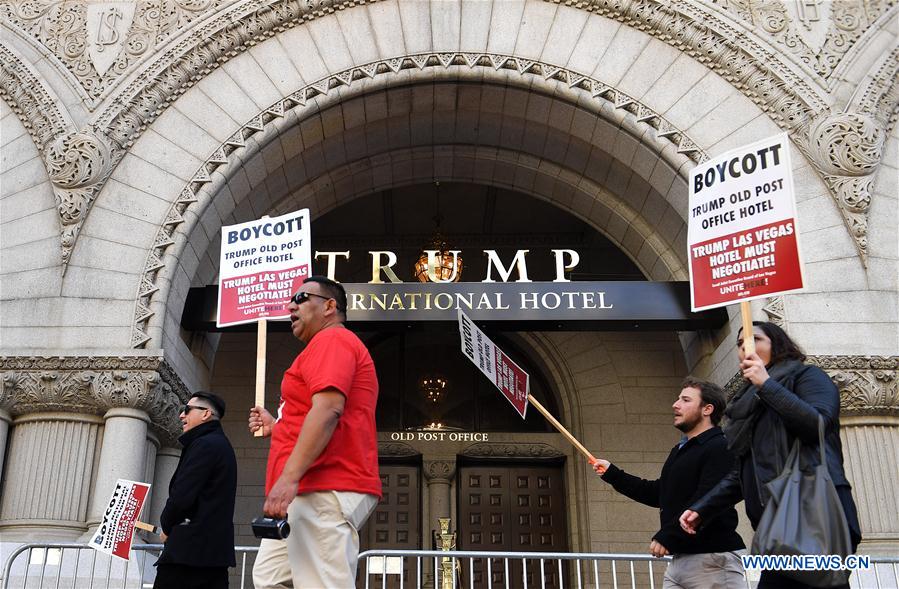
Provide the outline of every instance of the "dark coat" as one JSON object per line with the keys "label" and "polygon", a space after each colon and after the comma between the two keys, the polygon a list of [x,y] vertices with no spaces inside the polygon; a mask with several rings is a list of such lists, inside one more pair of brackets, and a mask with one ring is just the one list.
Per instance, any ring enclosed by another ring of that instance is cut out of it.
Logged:
{"label": "dark coat", "polygon": [[855,504],[852,498],[850,485],[844,473],[842,449],[839,433],[839,392],[826,373],[814,366],[801,365],[798,369],[777,380],[770,378],[758,389],[758,414],[754,423],[749,451],[741,457],[733,469],[707,495],[689,506],[704,518],[732,505],[744,497],[746,510],[753,528],[757,526],[769,497],[765,485],[781,474],[793,443],[798,437],[805,446],[818,449],[818,416],[823,417],[825,425],[825,459],[849,524],[853,544],[857,545],[862,538]]}
{"label": "dark coat", "polygon": [[713,487],[730,471],[734,464],[734,458],[727,449],[727,444],[721,428],[714,427],[688,440],[682,447],[674,446],[657,480],[645,480],[629,474],[611,464],[602,478],[611,484],[615,490],[643,504],[660,508],[659,516],[661,529],[652,537],[673,554],[688,554],[724,552],[742,549],[746,546],[736,531],[738,519],[736,511],[732,506],[710,520],[696,536],[686,534],[679,525],[679,517],[687,507]]}
{"label": "dark coat", "polygon": [[162,530],[169,536],[157,564],[173,563],[201,567],[235,566],[233,515],[236,495],[237,471],[235,453],[218,419],[195,427],[178,438],[183,446],[180,460],[170,482],[168,499],[160,517]]}

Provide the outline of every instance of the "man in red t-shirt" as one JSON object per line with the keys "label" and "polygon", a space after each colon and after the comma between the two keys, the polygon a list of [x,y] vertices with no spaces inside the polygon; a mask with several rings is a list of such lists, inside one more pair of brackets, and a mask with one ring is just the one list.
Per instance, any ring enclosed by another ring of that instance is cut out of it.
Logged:
{"label": "man in red t-shirt", "polygon": [[284,375],[277,421],[261,406],[250,409],[249,428],[252,433],[260,429],[271,438],[266,477],[266,498],[263,511],[268,517],[287,518],[292,529],[287,540],[262,539],[252,574],[256,589],[289,587],[341,589],[354,587],[359,548],[358,532],[381,498],[375,419],[378,386],[374,365],[368,350],[355,334],[345,328],[347,297],[342,285],[325,277],[313,276],[305,280],[289,305],[293,335],[307,344]]}

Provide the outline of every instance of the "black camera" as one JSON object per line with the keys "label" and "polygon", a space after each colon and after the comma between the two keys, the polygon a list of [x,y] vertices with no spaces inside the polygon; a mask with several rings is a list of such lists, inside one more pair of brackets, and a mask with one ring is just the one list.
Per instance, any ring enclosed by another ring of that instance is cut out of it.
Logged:
{"label": "black camera", "polygon": [[273,539],[284,539],[288,537],[290,533],[290,526],[287,520],[271,518],[262,516],[264,517],[258,517],[252,520],[251,524],[254,536],[258,538]]}

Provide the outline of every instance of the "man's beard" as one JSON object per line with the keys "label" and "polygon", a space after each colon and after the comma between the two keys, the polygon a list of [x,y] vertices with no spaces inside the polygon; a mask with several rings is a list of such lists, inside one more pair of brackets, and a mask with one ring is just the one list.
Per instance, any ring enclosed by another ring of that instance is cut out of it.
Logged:
{"label": "man's beard", "polygon": [[689,432],[697,426],[701,421],[701,415],[693,415],[695,416],[688,417],[684,416],[684,420],[681,422],[675,425],[676,428],[685,433]]}

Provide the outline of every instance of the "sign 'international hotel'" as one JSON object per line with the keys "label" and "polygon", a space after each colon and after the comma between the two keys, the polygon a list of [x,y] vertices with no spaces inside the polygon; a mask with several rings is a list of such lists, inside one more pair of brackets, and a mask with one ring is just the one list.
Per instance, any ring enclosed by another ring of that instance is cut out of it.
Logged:
{"label": "sign 'international hotel'", "polygon": [[[860,554],[895,554],[899,548],[899,434],[897,256],[899,8],[893,0],[695,1],[391,0],[361,2],[280,0],[38,1],[0,3],[0,465],[0,555],[22,542],[85,539],[101,519],[108,492],[118,478],[153,483],[144,516],[156,522],[178,456],[179,410],[193,389],[217,390],[232,408],[223,424],[238,453],[241,483],[235,519],[239,544],[255,544],[248,523],[260,511],[266,444],[247,435],[244,408],[253,402],[255,326],[215,328],[221,227],[309,208],[315,272],[343,281],[350,295],[349,323],[372,351],[379,377],[379,452],[387,499],[362,533],[363,546],[429,550],[439,517],[450,517],[459,549],[644,552],[658,514],[616,495],[536,411],[521,420],[460,352],[455,317],[460,307],[531,375],[531,393],[592,451],[644,476],[654,476],[677,437],[669,409],[683,375],[736,385],[738,308],[691,313],[687,265],[688,173],[693,166],[732,149],[782,132],[788,135],[806,286],[801,292],[751,302],[753,316],[783,325],[840,388],[843,448],[865,538]],[[501,510],[530,493],[543,493],[527,530],[507,516],[495,530],[473,511],[486,476]],[[266,405],[276,407],[281,374],[300,348],[283,323],[271,322],[268,338]]]}

